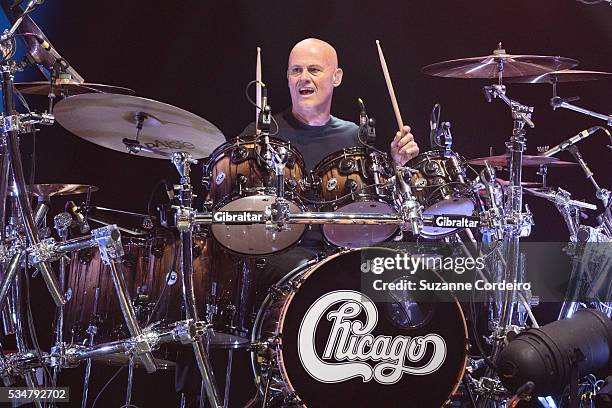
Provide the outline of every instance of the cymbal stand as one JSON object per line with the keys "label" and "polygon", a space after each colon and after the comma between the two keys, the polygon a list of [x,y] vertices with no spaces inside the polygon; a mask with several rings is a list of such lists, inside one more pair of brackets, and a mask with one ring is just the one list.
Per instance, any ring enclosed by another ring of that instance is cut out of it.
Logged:
{"label": "cymbal stand", "polygon": [[[62,242],[66,241],[68,237],[69,228],[72,223],[72,216],[65,212],[57,214],[54,218],[54,227],[56,230],[61,243]],[[64,306],[61,304],[58,308],[55,331],[55,347],[63,347],[64,342],[63,338]],[[59,260],[59,282],[62,293],[65,293],[66,267],[66,260],[63,255]],[[62,366],[58,365],[53,368],[53,384],[56,384]],[[53,347],[51,352],[54,353]]]}
{"label": "cymbal stand", "polygon": [[[26,235],[31,245],[36,246],[41,242],[36,226],[30,201],[27,193],[24,173],[19,148],[19,134],[26,131],[28,124],[22,123],[25,116],[17,113],[15,109],[14,98],[14,73],[16,66],[10,59],[6,59],[1,62],[0,69],[2,80],[2,105],[3,109],[2,138],[2,145],[5,145],[5,153],[8,152],[8,161],[15,183],[15,192]],[[35,265],[41,274],[54,301],[58,307],[66,302],[64,295],[61,293],[57,279],[50,266],[46,261]],[[39,120],[35,118],[31,123],[36,124],[53,124],[53,117],[47,114]],[[3,181],[0,186],[0,203],[6,203],[7,195],[6,185]],[[4,47],[14,47],[13,36],[4,39]],[[13,277],[5,271],[0,288],[7,285],[6,281]],[[21,21],[20,18],[11,30],[12,33]],[[6,166],[4,162],[7,157],[3,154],[3,170]]]}
{"label": "cymbal stand", "polygon": [[[194,195],[190,179],[190,165],[198,162],[191,158],[190,154],[182,152],[172,153],[172,162],[175,166],[180,176],[179,195],[180,206],[177,211],[175,223],[179,231],[181,244],[180,259],[180,267],[182,283],[183,300],[187,319],[200,320],[195,298],[193,278],[193,240],[194,212],[192,205]],[[192,344],[196,360],[209,401],[213,408],[223,408],[223,402],[219,394],[208,353],[202,339],[198,338]],[[208,328],[207,335],[212,329]]]}
{"label": "cymbal stand", "polygon": [[[532,222],[532,217],[530,212],[523,213],[522,190],[521,182],[522,176],[522,160],[526,142],[525,131],[525,125],[536,127],[531,118],[533,109],[509,98],[506,95],[506,87],[502,85],[500,76],[500,82],[483,88],[485,97],[488,102],[498,98],[510,108],[513,121],[513,130],[511,138],[506,144],[510,159],[508,164],[510,183],[506,191],[503,209],[504,217],[500,226],[504,251],[502,262],[506,266],[502,269],[501,278],[508,282],[520,281],[523,277],[522,270],[523,264],[519,246],[520,238],[530,234]],[[491,360],[495,361],[502,349],[508,332],[516,329],[513,325],[517,295],[516,290],[507,290],[502,293],[501,298],[497,302],[500,309],[493,327]],[[479,402],[479,406],[486,406],[488,399],[485,395]],[[489,368],[484,377],[492,377],[495,373]]]}

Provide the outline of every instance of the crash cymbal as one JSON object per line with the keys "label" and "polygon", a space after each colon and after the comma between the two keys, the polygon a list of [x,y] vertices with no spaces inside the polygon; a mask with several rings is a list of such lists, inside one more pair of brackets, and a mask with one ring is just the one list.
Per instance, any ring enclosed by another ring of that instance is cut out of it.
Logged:
{"label": "crash cymbal", "polygon": [[564,82],[573,82],[590,81],[608,79],[612,79],[612,73],[608,72],[577,70],[566,69],[564,70],[550,72],[535,76],[515,77],[508,80],[507,82],[516,83],[543,83],[550,84]]}
{"label": "crash cymbal", "polygon": [[[523,167],[537,167],[541,165],[545,165],[554,167],[575,166],[579,164],[572,162],[562,161],[553,157],[548,157],[527,155],[523,155],[522,164]],[[507,168],[510,160],[510,155],[506,153],[502,155],[485,157],[472,159],[467,161],[469,164],[478,165],[483,165],[487,162],[494,167]]]}
{"label": "crash cymbal", "polygon": [[[88,93],[108,93],[130,95],[134,95],[136,92],[128,88],[114,86],[101,84],[85,83],[80,83],[72,79],[60,79],[55,80],[54,87],[54,91],[56,95],[64,97]],[[31,82],[15,83],[15,88],[23,94],[48,95],[51,87],[49,81],[35,81]]]}
{"label": "crash cymbal", "polygon": [[[67,98],[57,103],[53,113],[58,122],[69,131],[82,138],[98,145],[114,150],[127,153],[123,138],[138,140],[143,146],[166,152],[188,152],[196,159],[206,157],[221,144],[225,142],[225,138],[219,129],[206,120],[192,113],[171,105],[149,99],[133,96],[110,94],[83,94]],[[160,155],[142,151],[139,156],[163,159],[167,159]],[[140,122],[142,129],[138,131],[137,126]]]}
{"label": "crash cymbal", "polygon": [[39,197],[45,197],[45,198],[57,195],[71,195],[99,191],[98,187],[92,185],[72,184],[36,184],[27,186],[28,191],[32,194]]}
{"label": "crash cymbal", "polygon": [[499,78],[500,74],[500,68],[503,68],[502,73],[502,78],[520,77],[541,75],[549,72],[572,68],[576,66],[579,62],[573,59],[556,56],[524,55],[512,55],[508,54],[500,47],[490,55],[458,59],[440,62],[429,65],[422,68],[422,72],[427,75],[442,77],[459,78],[473,78],[490,79]]}
{"label": "crash cymbal", "polygon": [[[557,196],[559,193],[555,189],[549,188],[524,188],[525,192],[531,195],[538,197],[543,198],[555,203],[558,201]],[[585,209],[594,210],[598,210],[596,205],[581,201],[573,200],[569,199],[571,200],[567,200],[568,204],[581,208]]]}

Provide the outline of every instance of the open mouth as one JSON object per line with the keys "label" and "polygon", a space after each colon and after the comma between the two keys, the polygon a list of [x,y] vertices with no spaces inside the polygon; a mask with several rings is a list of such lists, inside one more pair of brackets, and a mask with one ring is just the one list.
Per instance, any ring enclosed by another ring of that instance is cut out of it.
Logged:
{"label": "open mouth", "polygon": [[298,91],[300,95],[305,96],[306,96],[310,95],[314,93],[314,89],[310,88],[300,88]]}

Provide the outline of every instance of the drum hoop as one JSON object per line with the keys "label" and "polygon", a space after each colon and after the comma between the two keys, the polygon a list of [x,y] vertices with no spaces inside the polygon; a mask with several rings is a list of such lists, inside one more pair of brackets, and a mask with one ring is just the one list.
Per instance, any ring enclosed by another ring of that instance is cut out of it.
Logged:
{"label": "drum hoop", "polygon": [[[228,150],[233,147],[239,147],[245,145],[251,145],[257,142],[257,140],[262,136],[252,136],[242,137],[238,136],[228,140],[213,151],[210,156],[206,164],[206,172],[209,172],[215,165],[221,157],[223,157]],[[293,143],[283,140],[279,138],[269,137],[270,143],[273,145],[278,145],[289,146],[289,150],[296,156],[296,164],[302,169],[304,174],[306,173],[305,166],[305,162],[301,153],[294,145]]]}
{"label": "drum hoop", "polygon": [[[345,156],[362,156],[367,158],[369,155],[366,148],[361,146],[354,146],[339,150],[326,156],[321,160],[317,164],[313,169],[311,173],[319,175],[324,168],[324,172],[327,172],[330,165],[336,160]],[[382,156],[385,160],[389,160],[388,155],[377,151],[369,152],[375,154],[375,155]]]}
{"label": "drum hoop", "polygon": [[[428,159],[437,158],[450,159],[445,157],[444,156],[445,150],[439,149],[436,149],[423,152],[407,162],[408,168],[411,163],[419,163],[425,158],[430,158]],[[463,166],[466,162],[465,158],[458,153],[454,151],[450,151],[450,154],[458,159]]]}
{"label": "drum hoop", "polygon": [[[256,342],[259,329],[263,318],[263,314],[268,311],[269,307],[276,302],[282,302],[281,311],[275,329],[277,335],[283,331],[284,323],[290,304],[301,286],[301,282],[299,282],[292,289],[292,291],[283,298],[273,301],[270,295],[267,295],[259,310],[253,326],[252,337],[252,342]],[[299,277],[301,281],[306,279],[322,266],[333,259],[342,255],[366,249],[375,249],[378,247],[364,247],[358,248],[344,249],[332,254],[319,261],[315,259],[295,268],[279,281],[277,284],[288,282]],[[457,391],[465,372],[468,363],[469,341],[467,324],[464,312],[458,300],[453,296],[455,304],[459,313],[462,323],[464,338],[464,348],[465,354],[462,367],[459,371],[456,383],[452,390],[449,394],[449,398]],[[282,336],[279,340],[280,347],[276,348],[277,367],[282,379],[290,390],[299,400],[299,394],[287,375],[287,371],[283,361],[282,347],[283,341]],[[252,366],[257,387],[261,390],[262,385],[258,378],[260,374],[256,368],[255,357],[252,352]],[[441,278],[437,272],[433,271],[437,275]]]}

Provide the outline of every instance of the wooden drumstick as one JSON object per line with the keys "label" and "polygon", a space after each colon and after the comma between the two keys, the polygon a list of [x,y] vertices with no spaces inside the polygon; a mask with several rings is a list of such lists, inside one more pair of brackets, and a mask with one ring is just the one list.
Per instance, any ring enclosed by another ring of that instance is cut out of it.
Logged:
{"label": "wooden drumstick", "polygon": [[262,83],[261,60],[261,48],[257,46],[256,67],[256,97],[255,101],[257,106],[255,110],[256,117],[255,120],[256,126],[259,118],[259,112],[260,108],[264,108],[261,106],[262,102]]}
{"label": "wooden drumstick", "polygon": [[390,97],[393,108],[400,133],[403,127],[403,122],[399,108],[391,79],[389,73],[383,52],[380,45],[380,41],[376,40],[381,65]]}

